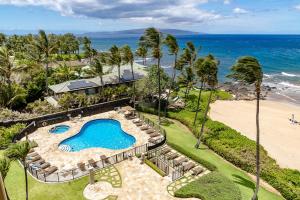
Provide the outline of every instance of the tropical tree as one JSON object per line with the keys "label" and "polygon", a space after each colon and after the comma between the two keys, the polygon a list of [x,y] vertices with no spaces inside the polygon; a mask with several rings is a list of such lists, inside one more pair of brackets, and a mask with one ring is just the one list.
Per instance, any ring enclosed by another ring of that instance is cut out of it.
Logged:
{"label": "tropical tree", "polygon": [[38,51],[42,56],[42,61],[45,65],[46,79],[45,78],[46,86],[46,94],[48,95],[49,88],[48,87],[49,66],[49,58],[50,54],[54,51],[57,45],[58,44],[52,43],[50,42],[44,30],[40,30],[39,33],[38,38],[36,39],[34,44]]}
{"label": "tropical tree", "polygon": [[[173,90],[176,75],[177,65],[177,58],[179,50],[179,46],[177,42],[177,39],[172,35],[168,34],[164,41],[164,42],[168,48],[169,52],[170,55],[174,55],[174,60],[173,73],[169,90],[167,96],[167,105],[169,102],[169,98],[171,91],[172,88]],[[165,117],[167,113],[167,108],[168,106],[169,105],[165,106]]]}
{"label": "tropical tree", "polygon": [[136,54],[137,56],[142,58],[143,60],[143,65],[146,65],[146,60],[148,52],[148,50],[146,46],[144,45],[139,45],[139,46],[136,51]]}
{"label": "tropical tree", "polygon": [[117,66],[118,70],[118,74],[119,84],[121,81],[121,69],[122,59],[121,52],[120,48],[115,45],[114,45],[110,48],[109,52],[110,51],[109,57],[108,59],[108,63],[113,66]]}
{"label": "tropical tree", "polygon": [[[183,65],[180,67],[183,71],[185,65],[186,66],[187,66],[191,68],[191,69],[193,68],[193,64],[195,61],[197,57],[198,51],[195,46],[192,42],[187,42],[182,54],[181,55],[179,61],[180,65]],[[189,90],[192,85],[188,85],[190,84],[190,82],[186,82],[186,89],[185,96],[187,96],[189,92]]]}
{"label": "tropical tree", "polygon": [[249,84],[254,84],[255,88],[256,96],[256,147],[256,187],[252,200],[257,200],[258,198],[258,194],[260,178],[260,134],[259,115],[260,103],[261,87],[263,76],[263,74],[261,66],[259,62],[256,58],[248,56],[238,59],[237,62],[232,66],[231,70],[232,72],[228,77],[233,79],[233,80],[242,82],[251,85]]}
{"label": "tropical tree", "polygon": [[91,40],[87,37],[83,37],[82,41],[83,45],[83,48],[85,57],[89,58],[90,63],[92,59],[92,53]]}
{"label": "tropical tree", "polygon": [[[0,171],[3,181],[4,181],[6,177],[10,167],[10,162],[9,158],[5,157],[1,158],[0,159]],[[9,200],[9,197],[5,186],[5,191],[7,199]]]}
{"label": "tropical tree", "polygon": [[75,71],[72,69],[73,68],[69,66],[65,63],[61,64],[59,64],[59,67],[55,69],[55,71],[52,76],[55,79],[59,81],[57,82],[62,82],[74,79],[75,77],[76,79],[75,75]]}
{"label": "tropical tree", "polygon": [[130,64],[131,68],[132,77],[133,83],[133,97],[134,109],[135,107],[135,80],[133,64],[134,62],[134,55],[131,49],[128,45],[127,45],[122,48],[122,58],[123,56],[122,60],[124,64]]}
{"label": "tropical tree", "polygon": [[18,107],[18,105],[26,103],[27,92],[26,91],[24,88],[17,84],[13,84],[9,85],[4,83],[5,84],[0,83],[0,108],[1,106],[5,107],[12,108]]}
{"label": "tropical tree", "polygon": [[0,33],[0,46],[4,45],[6,41],[6,36],[2,33]]}
{"label": "tropical tree", "polygon": [[29,152],[31,148],[30,143],[27,141],[23,141],[15,144],[13,144],[5,151],[5,155],[9,158],[15,160],[20,159],[23,164],[25,179],[25,180],[26,200],[28,200],[28,183],[27,172],[26,157]]}
{"label": "tropical tree", "polygon": [[200,86],[197,103],[197,107],[194,119],[193,126],[197,125],[196,124],[196,122],[199,111],[201,99],[201,94],[203,89],[204,83],[207,79],[206,80],[207,74],[208,71],[209,73],[209,69],[210,65],[209,61],[206,60],[208,59],[198,58],[195,62],[193,66],[196,72],[196,74],[200,82]]}
{"label": "tropical tree", "polygon": [[204,131],[204,127],[206,122],[208,112],[211,101],[212,95],[218,83],[218,79],[217,77],[219,61],[215,59],[212,55],[208,55],[205,60],[204,62],[208,62],[204,65],[208,65],[205,67],[207,68],[206,75],[206,83],[210,88],[210,92],[206,107],[204,115],[204,119],[203,119],[197,143],[196,142],[195,148],[199,148],[202,136]]}
{"label": "tropical tree", "polygon": [[104,85],[103,79],[103,75],[105,74],[104,72],[103,65],[100,59],[98,58],[94,58],[92,61],[89,69],[84,72],[88,74],[89,75],[94,76],[98,76],[99,78],[99,82],[101,83],[102,89]]}
{"label": "tropical tree", "polygon": [[162,33],[160,32],[156,29],[152,27],[153,28],[147,28],[144,33],[142,37],[141,35],[140,41],[140,45],[152,49],[152,57],[155,59],[157,59],[157,65],[158,71],[157,69],[158,75],[157,73],[158,83],[158,120],[159,124],[161,120],[160,114],[161,106],[161,82],[160,84],[161,79],[161,75],[160,64],[162,55],[162,51],[163,37]]}

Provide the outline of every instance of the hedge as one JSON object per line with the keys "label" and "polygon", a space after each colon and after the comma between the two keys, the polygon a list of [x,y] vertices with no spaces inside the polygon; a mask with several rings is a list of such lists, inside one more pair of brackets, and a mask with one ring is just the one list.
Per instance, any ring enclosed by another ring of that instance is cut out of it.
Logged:
{"label": "hedge", "polygon": [[160,169],[153,163],[149,160],[147,159],[145,159],[145,163],[155,171],[163,177],[166,176],[165,172],[164,172]]}
{"label": "hedge", "polygon": [[208,174],[203,176],[196,180],[184,186],[175,192],[175,197],[186,198],[193,198],[191,197],[198,198],[204,200],[241,200],[242,198],[241,193],[239,189],[232,181],[221,174],[217,172],[212,172]]}

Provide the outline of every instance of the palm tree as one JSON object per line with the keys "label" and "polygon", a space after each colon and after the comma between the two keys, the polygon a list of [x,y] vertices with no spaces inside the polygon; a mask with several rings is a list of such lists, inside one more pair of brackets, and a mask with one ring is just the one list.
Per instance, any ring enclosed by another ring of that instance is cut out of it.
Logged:
{"label": "palm tree", "polygon": [[254,84],[255,88],[256,96],[256,105],[257,103],[256,110],[256,187],[252,200],[257,200],[258,198],[257,194],[258,195],[260,176],[260,136],[259,115],[260,96],[261,90],[261,85],[263,77],[263,74],[261,66],[259,62],[256,58],[248,56],[238,59],[234,66],[232,66],[231,70],[232,72],[228,77],[241,82],[248,84]]}
{"label": "palm tree", "polygon": [[[9,170],[10,166],[10,160],[6,157],[4,157],[0,159],[0,172],[1,176],[0,179],[2,178],[2,180],[1,179],[0,181],[2,181],[3,181],[3,185],[4,185],[4,181],[5,179]],[[9,200],[9,198],[5,185],[4,187],[6,196],[8,200]]]}
{"label": "palm tree", "polygon": [[[175,79],[176,75],[177,65],[177,58],[179,50],[179,46],[177,42],[177,39],[172,35],[168,34],[164,42],[168,48],[169,49],[169,53],[170,55],[174,55],[174,59],[173,74],[171,81],[171,83],[167,96],[167,104],[170,103],[169,102],[169,98],[171,90],[174,86]],[[165,109],[165,117],[167,113],[167,109],[168,105],[167,105],[166,104]]]}
{"label": "palm tree", "polygon": [[133,84],[133,97],[134,109],[135,107],[135,80],[133,64],[134,62],[134,55],[131,49],[128,45],[127,45],[122,48],[123,55],[122,53],[123,57],[122,59],[124,64],[128,64],[129,63],[131,67],[132,76]]}
{"label": "palm tree", "polygon": [[208,62],[203,62],[206,61],[202,58],[198,58],[195,62],[193,66],[193,67],[195,70],[199,80],[200,80],[200,84],[201,83],[198,96],[197,107],[194,119],[193,125],[195,128],[197,118],[199,111],[201,99],[201,95],[203,88],[207,71],[208,67],[209,67]]}
{"label": "palm tree", "polygon": [[[195,46],[192,42],[187,42],[186,45],[186,47],[183,52],[180,58],[180,63],[183,65],[187,65],[192,69],[194,61],[195,61],[197,57],[198,51]],[[185,96],[187,96],[189,92],[189,85],[186,85],[186,89]]]}
{"label": "palm tree", "polygon": [[152,57],[156,59],[157,59],[158,77],[158,121],[160,125],[160,120],[161,100],[161,86],[160,82],[161,77],[160,70],[160,63],[162,55],[162,49],[161,49],[163,42],[163,36],[161,32],[160,32],[156,29],[152,27],[153,28],[147,28],[144,33],[142,37],[140,39],[140,45],[147,47],[152,49]]}
{"label": "palm tree", "polygon": [[146,46],[145,45],[141,45],[137,48],[136,53],[137,56],[142,58],[143,60],[143,65],[146,65],[146,60],[148,52],[148,50]]}
{"label": "palm tree", "polygon": [[6,156],[11,159],[19,159],[23,163],[25,179],[26,199],[27,200],[28,200],[28,183],[27,172],[26,157],[30,150],[31,149],[30,144],[28,141],[23,141],[18,143],[17,143],[10,146],[5,152]]}
{"label": "palm tree", "polygon": [[98,76],[99,78],[99,80],[101,84],[102,90],[104,86],[103,77],[104,73],[105,75],[104,71],[103,66],[100,60],[101,59],[95,58],[94,58],[91,63],[90,68],[90,69],[86,71],[87,74],[93,76]]}
{"label": "palm tree", "polygon": [[195,146],[195,148],[199,148],[202,136],[204,131],[204,127],[206,122],[208,112],[210,103],[211,103],[212,94],[218,82],[217,76],[218,70],[219,61],[216,60],[212,55],[208,55],[205,59],[205,61],[203,61],[208,63],[205,63],[206,67],[207,70],[205,70],[206,78],[206,84],[211,87],[211,89],[206,107],[203,120],[198,138],[198,140]]}
{"label": "palm tree", "polygon": [[18,84],[10,84],[12,85],[5,84],[1,84],[0,82],[0,106],[12,108],[15,107],[20,104],[26,103],[27,91],[22,87]]}
{"label": "palm tree", "polygon": [[56,70],[54,74],[58,79],[59,77],[60,82],[62,82],[67,81],[72,79],[73,76],[74,78],[75,72],[70,66],[69,66],[65,63],[61,64],[59,66]]}
{"label": "palm tree", "polygon": [[119,84],[121,81],[121,70],[122,58],[120,49],[115,45],[114,45],[110,48],[109,52],[110,51],[108,62],[109,64],[113,66],[117,66],[118,70],[118,72]]}
{"label": "palm tree", "polygon": [[39,53],[42,54],[43,60],[44,65],[45,63],[46,80],[45,78],[46,86],[46,93],[48,96],[48,90],[49,92],[48,85],[49,65],[49,57],[52,52],[53,52],[56,47],[56,44],[49,41],[48,37],[45,32],[44,30],[40,30],[39,33],[38,37],[35,41],[35,44],[34,44],[38,50]]}
{"label": "palm tree", "polygon": [[5,47],[0,47],[0,74],[4,82],[5,82],[9,85],[11,85],[12,82],[11,77],[12,73],[14,70],[15,69],[14,64],[14,60],[13,51],[9,50]]}

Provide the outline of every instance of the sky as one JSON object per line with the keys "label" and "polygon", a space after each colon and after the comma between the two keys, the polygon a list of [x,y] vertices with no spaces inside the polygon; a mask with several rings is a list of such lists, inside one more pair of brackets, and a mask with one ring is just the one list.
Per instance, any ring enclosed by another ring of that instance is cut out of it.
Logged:
{"label": "sky", "polygon": [[159,28],[173,28],[200,32],[222,34],[300,34],[300,0],[0,0],[0,31],[5,32],[16,32],[17,30],[36,31],[40,29],[55,32],[75,32],[108,31],[125,30],[139,28],[144,28],[152,26]]}

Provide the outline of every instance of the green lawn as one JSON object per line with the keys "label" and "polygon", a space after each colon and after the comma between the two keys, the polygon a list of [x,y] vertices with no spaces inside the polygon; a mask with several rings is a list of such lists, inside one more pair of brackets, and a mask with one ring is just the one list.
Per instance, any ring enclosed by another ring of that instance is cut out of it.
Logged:
{"label": "green lawn", "polygon": [[[175,122],[163,127],[167,132],[167,142],[175,144],[188,151],[194,156],[199,157],[211,163],[216,166],[218,171],[223,175],[231,180],[238,186],[240,190],[242,195],[242,199],[247,200],[251,199],[253,193],[254,183],[246,173],[228,162],[203,145],[201,149],[195,149],[194,146],[197,140],[188,128],[179,122],[177,121],[172,121]],[[280,200],[285,199],[277,195],[262,188],[259,192],[259,200]],[[157,121],[157,117],[153,115],[145,114],[148,118],[153,119],[153,121]]]}
{"label": "green lawn", "polygon": [[[73,181],[69,183],[53,184],[48,184],[40,182],[34,179],[29,175],[29,199],[32,200],[84,200],[83,193],[84,188],[88,183],[88,177],[86,177]],[[11,167],[9,173],[6,178],[5,183],[11,200],[20,200],[25,199],[25,187],[24,174],[23,170],[20,165],[16,162],[12,162]]]}

